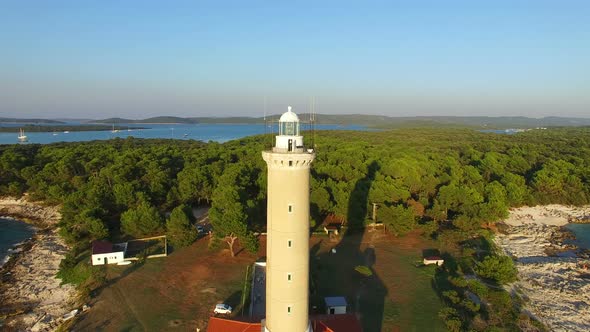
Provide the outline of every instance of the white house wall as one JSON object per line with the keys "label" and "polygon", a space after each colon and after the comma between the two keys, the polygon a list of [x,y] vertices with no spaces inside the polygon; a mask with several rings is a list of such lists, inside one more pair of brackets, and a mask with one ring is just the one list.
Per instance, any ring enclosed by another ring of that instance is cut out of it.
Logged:
{"label": "white house wall", "polygon": [[104,265],[105,263],[105,258],[109,265],[110,264],[116,264],[123,261],[124,259],[124,252],[111,252],[113,253],[97,254],[92,255],[92,265]]}

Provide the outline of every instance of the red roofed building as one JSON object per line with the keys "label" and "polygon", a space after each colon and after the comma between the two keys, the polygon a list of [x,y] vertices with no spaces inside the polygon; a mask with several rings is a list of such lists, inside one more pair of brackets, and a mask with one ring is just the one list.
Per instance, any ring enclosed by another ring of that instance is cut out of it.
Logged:
{"label": "red roofed building", "polygon": [[425,257],[423,260],[423,264],[426,265],[434,264],[438,266],[442,266],[444,263],[444,259],[438,256],[431,256],[429,257]]}
{"label": "red roofed building", "polygon": [[216,317],[211,317],[209,321],[207,331],[210,332],[261,332],[262,328],[261,323],[251,323],[220,318]]}
{"label": "red roofed building", "polygon": [[113,245],[112,243],[105,241],[92,241],[92,255],[91,260],[93,265],[116,264],[125,260],[125,256],[126,244],[122,245],[118,244]]}
{"label": "red roofed building", "polygon": [[362,332],[362,328],[359,321],[354,314],[338,314],[336,315],[324,315],[312,317],[312,328],[314,332]]}
{"label": "red roofed building", "polygon": [[[362,328],[356,316],[352,314],[340,314],[338,315],[320,315],[311,317],[311,325],[313,332],[363,332]],[[259,332],[264,330],[261,323],[246,322],[215,317],[211,317],[208,324],[207,332]]]}

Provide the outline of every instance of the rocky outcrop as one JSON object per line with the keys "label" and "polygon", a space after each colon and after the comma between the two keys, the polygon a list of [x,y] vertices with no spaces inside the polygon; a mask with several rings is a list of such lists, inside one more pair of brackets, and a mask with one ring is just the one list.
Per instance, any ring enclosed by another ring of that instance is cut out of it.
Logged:
{"label": "rocky outcrop", "polygon": [[0,198],[0,216],[7,216],[27,222],[41,228],[50,227],[54,227],[59,221],[61,217],[58,206],[45,206],[38,203],[30,202],[26,199],[26,197],[18,199],[7,197],[9,198]]}
{"label": "rocky outcrop", "polygon": [[36,233],[33,238],[21,246],[22,250],[5,265],[0,272],[0,301],[2,305],[0,309],[0,316],[3,320],[2,324],[10,330],[28,330],[32,331],[51,330],[55,322],[71,310],[72,302],[76,294],[74,287],[67,285],[60,285],[61,281],[56,276],[60,262],[68,250],[66,245],[57,233],[56,225],[60,218],[58,207],[47,207],[21,199],[4,198],[0,200],[0,215],[12,217],[29,222],[40,228]]}
{"label": "rocky outcrop", "polygon": [[590,276],[587,269],[589,264],[585,264],[586,260],[580,257],[579,249],[566,241],[573,236],[562,227],[573,217],[583,215],[589,211],[589,207],[581,208],[553,205],[547,206],[530,207],[513,210],[506,223],[511,226],[506,228],[503,234],[497,234],[495,240],[497,245],[508,255],[515,259],[519,280],[512,285],[514,291],[521,295],[526,302],[525,306],[528,311],[549,327],[550,331],[590,331],[590,321],[586,318],[590,316]]}

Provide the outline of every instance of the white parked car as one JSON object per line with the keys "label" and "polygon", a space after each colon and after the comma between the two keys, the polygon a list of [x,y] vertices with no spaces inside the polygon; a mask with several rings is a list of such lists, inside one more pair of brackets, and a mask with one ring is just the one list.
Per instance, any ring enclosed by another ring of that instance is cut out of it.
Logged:
{"label": "white parked car", "polygon": [[231,314],[232,310],[232,307],[226,304],[217,304],[214,310],[214,313],[219,314]]}

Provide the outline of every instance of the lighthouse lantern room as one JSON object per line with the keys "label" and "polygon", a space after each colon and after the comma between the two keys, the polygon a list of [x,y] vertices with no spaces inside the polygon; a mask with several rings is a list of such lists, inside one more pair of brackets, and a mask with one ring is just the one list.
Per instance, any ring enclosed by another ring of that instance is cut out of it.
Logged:
{"label": "lighthouse lantern room", "polygon": [[279,118],[279,134],[276,138],[276,144],[273,150],[275,152],[301,152],[303,148],[303,138],[300,134],[300,124],[298,116],[292,111],[290,105],[287,111]]}

